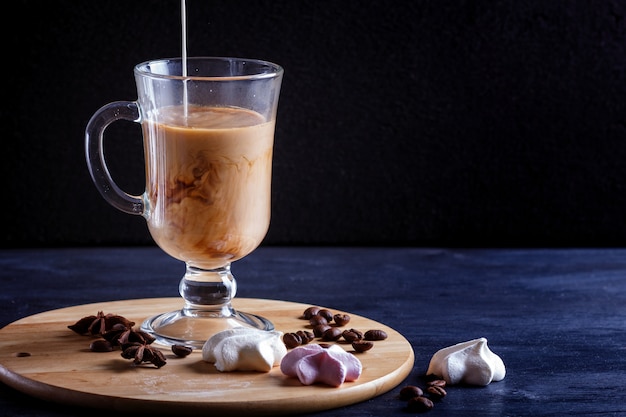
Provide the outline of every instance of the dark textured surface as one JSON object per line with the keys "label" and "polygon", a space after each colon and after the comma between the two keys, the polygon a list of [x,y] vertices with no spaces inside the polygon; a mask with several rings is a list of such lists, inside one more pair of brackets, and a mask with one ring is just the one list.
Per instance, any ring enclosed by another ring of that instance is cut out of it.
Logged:
{"label": "dark textured surface", "polygon": [[[446,346],[479,337],[486,337],[492,350],[503,358],[507,368],[506,379],[483,388],[450,387],[446,397],[428,416],[626,416],[626,393],[624,389],[626,370],[626,249],[532,249],[524,250],[377,248],[264,247],[233,265],[242,297],[280,299],[335,308],[371,318],[397,330],[409,340],[415,351],[415,367],[405,384],[419,384],[433,353]],[[0,300],[0,327],[28,315],[67,306],[118,299],[177,296],[177,284],[184,266],[155,248],[116,248],[106,249],[0,250],[0,280],[3,284]],[[93,411],[39,401],[0,384],[0,416],[85,416]],[[321,416],[408,416],[403,403],[398,398],[399,387],[371,400],[341,409],[315,414]]]}
{"label": "dark textured surface", "polygon": [[[351,244],[445,246],[626,246],[626,4],[622,1],[401,1],[397,2],[331,1],[219,1],[188,0],[189,55],[228,55],[268,59],[284,65],[286,72],[279,109],[275,156],[273,218],[267,244]],[[90,116],[100,106],[115,100],[136,99],[132,67],[143,60],[180,55],[180,1],[79,2],[62,0],[40,1],[20,0],[10,16],[14,28],[4,37],[12,51],[3,64],[8,86],[1,118],[5,132],[0,173],[4,179],[5,219],[1,240],[3,247],[152,243],[142,219],[120,213],[103,201],[91,182],[84,160],[83,133]],[[128,192],[141,193],[144,184],[138,126],[121,124],[111,127],[108,153],[114,177]]]}

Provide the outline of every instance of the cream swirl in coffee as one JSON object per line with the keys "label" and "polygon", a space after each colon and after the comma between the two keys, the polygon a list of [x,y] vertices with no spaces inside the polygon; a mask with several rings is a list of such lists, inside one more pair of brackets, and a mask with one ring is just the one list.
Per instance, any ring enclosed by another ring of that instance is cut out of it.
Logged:
{"label": "cream swirl in coffee", "polygon": [[248,254],[260,244],[269,227],[274,122],[266,122],[260,114],[245,109],[225,107],[203,107],[189,105],[186,117],[181,106],[164,108],[149,117],[143,124],[147,141],[146,148],[146,205],[149,209],[148,224],[152,237],[165,252],[196,267],[211,269],[221,267]]}

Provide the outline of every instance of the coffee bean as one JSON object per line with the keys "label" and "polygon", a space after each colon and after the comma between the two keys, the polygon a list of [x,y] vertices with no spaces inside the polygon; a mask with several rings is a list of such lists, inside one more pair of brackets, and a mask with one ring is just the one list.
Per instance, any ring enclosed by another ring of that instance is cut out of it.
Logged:
{"label": "coffee bean", "polygon": [[427,394],[428,392],[430,398],[434,400],[439,400],[446,396],[447,394],[446,390],[440,386],[432,385],[434,386],[429,386],[427,389]]}
{"label": "coffee bean", "polygon": [[373,349],[372,348],[374,344],[370,341],[366,341],[358,340],[359,341],[355,341],[351,344],[354,350],[359,353],[367,351],[371,349]]}
{"label": "coffee bean", "polygon": [[296,333],[291,332],[293,333],[285,333],[283,336],[283,342],[287,348],[291,349],[296,347],[302,344],[302,340],[300,336]]}
{"label": "coffee bean", "polygon": [[174,354],[178,357],[185,357],[192,353],[193,349],[191,346],[177,344],[171,346],[171,349]]}
{"label": "coffee bean", "polygon": [[322,340],[327,341],[334,341],[338,340],[341,336],[342,335],[342,331],[341,330],[337,328],[332,327],[328,329],[322,334]]}
{"label": "coffee bean", "polygon": [[409,385],[404,387],[400,390],[400,399],[403,400],[408,400],[414,397],[418,397],[423,395],[423,390],[417,386]]}
{"label": "coffee bean", "polygon": [[373,341],[384,340],[388,337],[386,333],[382,330],[369,330],[364,333],[364,339]]}
{"label": "coffee bean", "polygon": [[408,400],[407,407],[409,411],[423,412],[431,410],[434,406],[433,402],[429,399],[425,397],[421,396],[417,396],[412,398]]}
{"label": "coffee bean", "polygon": [[323,333],[327,330],[331,328],[331,326],[327,324],[318,324],[320,325],[315,325],[313,328],[313,333],[315,337],[322,337]]}
{"label": "coffee bean", "polygon": [[335,314],[333,317],[333,319],[338,326],[345,326],[350,320],[350,316],[347,314]]}
{"label": "coffee bean", "polygon": [[326,318],[319,314],[312,316],[311,317],[309,320],[310,325],[312,326],[316,326],[322,324],[328,324],[328,320]]}
{"label": "coffee bean", "polygon": [[433,379],[435,380],[428,381],[427,384],[429,386],[435,386],[442,387],[442,388],[446,386],[446,381],[442,379]]}
{"label": "coffee bean", "polygon": [[307,344],[313,340],[315,338],[314,333],[311,332],[306,330],[300,330],[295,333],[301,338],[301,344]]}
{"label": "coffee bean", "polygon": [[329,324],[333,319],[333,314],[330,310],[326,309],[322,309],[316,314],[325,318]]}
{"label": "coffee bean", "polygon": [[309,307],[304,311],[303,316],[304,319],[308,320],[313,316],[318,314],[320,310],[320,308],[318,307],[312,306],[310,307]]}
{"label": "coffee bean", "polygon": [[111,352],[113,349],[112,345],[108,340],[104,339],[98,339],[91,342],[90,346],[90,350],[93,352]]}
{"label": "coffee bean", "polygon": [[353,329],[349,329],[351,330],[345,330],[342,332],[342,336],[346,341],[351,343],[362,339],[363,337],[362,333],[358,332]]}

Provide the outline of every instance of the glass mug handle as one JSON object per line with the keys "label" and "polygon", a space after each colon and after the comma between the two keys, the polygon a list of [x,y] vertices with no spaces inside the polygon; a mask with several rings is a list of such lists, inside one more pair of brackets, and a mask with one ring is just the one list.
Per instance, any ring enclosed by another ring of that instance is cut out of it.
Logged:
{"label": "glass mug handle", "polygon": [[139,108],[137,102],[125,101],[116,101],[103,106],[94,113],[87,125],[85,133],[85,147],[87,164],[93,181],[96,187],[107,202],[123,212],[136,215],[145,215],[145,205],[142,197],[130,195],[119,188],[112,178],[106,164],[104,154],[104,132],[109,125],[118,120],[125,120],[139,123],[141,120]]}

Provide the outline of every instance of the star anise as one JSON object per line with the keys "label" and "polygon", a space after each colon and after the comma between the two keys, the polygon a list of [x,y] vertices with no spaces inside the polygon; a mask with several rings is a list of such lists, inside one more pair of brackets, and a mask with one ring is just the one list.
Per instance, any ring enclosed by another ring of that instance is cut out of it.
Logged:
{"label": "star anise", "polygon": [[116,324],[120,323],[127,327],[132,327],[135,323],[122,316],[113,314],[105,314],[101,311],[99,311],[96,316],[92,315],[84,317],[72,325],[69,325],[68,328],[81,335],[102,335],[112,328]]}
{"label": "star anise", "polygon": [[159,350],[150,346],[149,344],[135,342],[133,343],[129,343],[122,345],[122,351],[121,356],[126,359],[133,359],[135,366],[145,362],[153,363],[158,369],[166,364],[166,359],[162,352]]}
{"label": "star anise", "polygon": [[113,327],[102,335],[104,339],[108,340],[112,346],[121,346],[130,343],[141,343],[150,344],[155,341],[155,338],[151,335],[139,329],[135,329],[131,326],[128,326],[122,323],[116,323]]}

